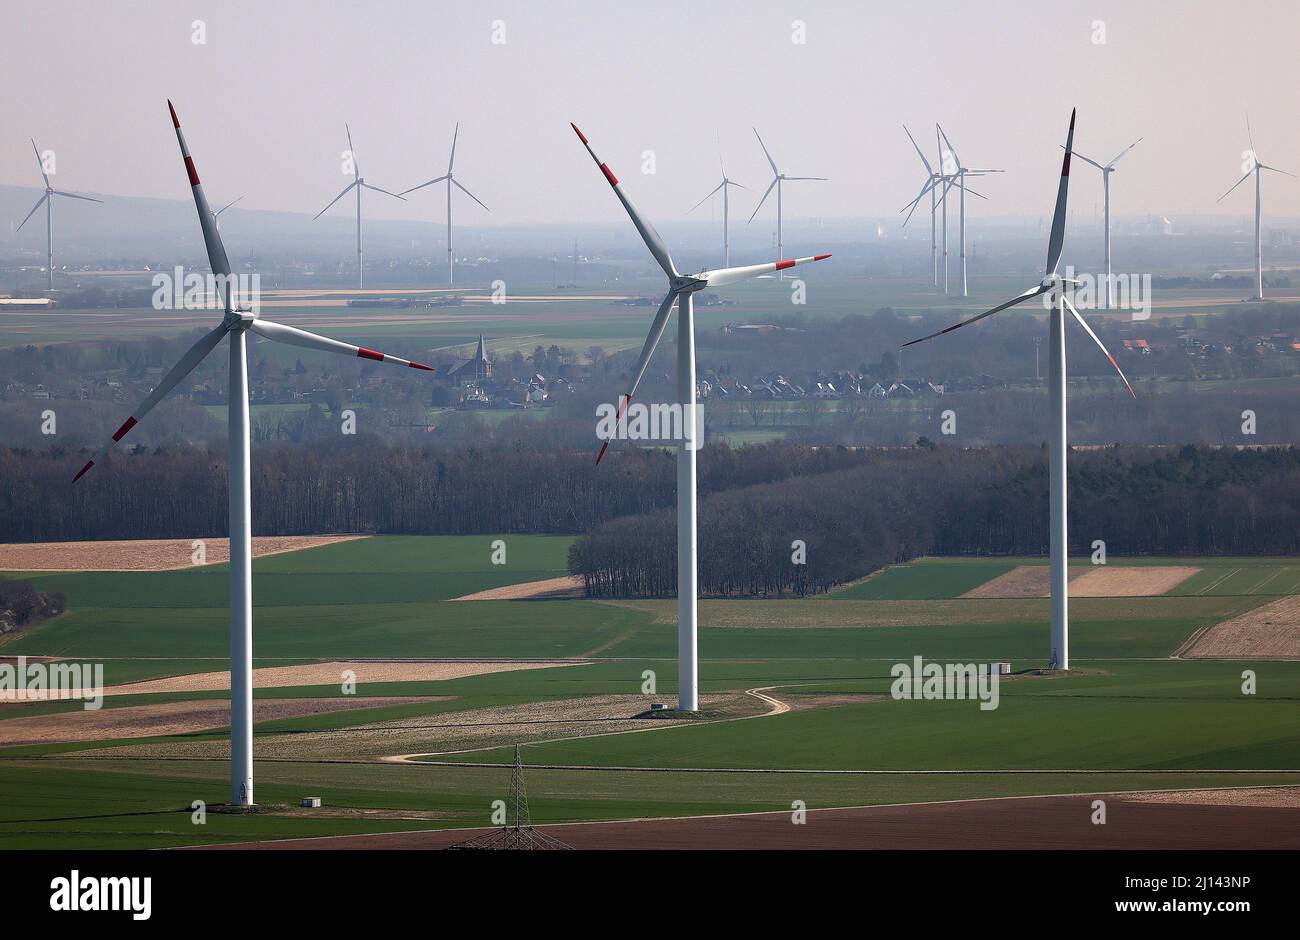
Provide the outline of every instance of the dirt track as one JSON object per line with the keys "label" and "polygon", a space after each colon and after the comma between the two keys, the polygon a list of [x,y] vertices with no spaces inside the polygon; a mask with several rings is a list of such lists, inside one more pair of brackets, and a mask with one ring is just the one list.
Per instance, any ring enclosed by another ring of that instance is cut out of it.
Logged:
{"label": "dirt track", "polygon": [[1199,637],[1183,658],[1278,659],[1300,659],[1300,595],[1293,595],[1265,604],[1237,617],[1216,624]]}
{"label": "dirt track", "polygon": [[[1224,849],[1300,848],[1300,809],[1241,806],[1175,805],[1145,802],[1119,795],[1106,796],[1107,824],[1091,824],[1093,795],[971,801],[808,811],[805,825],[793,825],[789,812],[546,826],[542,830],[578,849]],[[378,834],[221,846],[227,848],[294,849],[439,849],[487,832],[480,829]]]}
{"label": "dirt track", "polygon": [[[1134,597],[1163,595],[1198,572],[1199,568],[1188,566],[1098,567],[1091,568],[1071,567],[1067,573],[1070,597]],[[1050,592],[1050,567],[1046,565],[1028,565],[1015,568],[963,594],[963,598],[992,599],[1048,597]]]}
{"label": "dirt track", "polygon": [[[194,539],[168,539],[164,540],[142,540],[0,544],[0,570],[23,571],[161,571],[194,568]],[[253,556],[258,557],[306,549],[367,537],[354,535],[254,537],[252,541]],[[229,560],[228,538],[199,538],[204,544],[205,564],[225,563]]]}

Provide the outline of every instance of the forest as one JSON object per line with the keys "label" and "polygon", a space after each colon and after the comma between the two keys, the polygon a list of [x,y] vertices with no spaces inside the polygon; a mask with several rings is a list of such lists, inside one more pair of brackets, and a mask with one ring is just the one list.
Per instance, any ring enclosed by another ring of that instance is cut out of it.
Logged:
{"label": "forest", "polygon": [[[897,448],[857,448],[777,442],[738,449],[715,443],[699,452],[701,594],[714,596],[810,595],[918,555],[1042,555],[1047,549],[1047,452],[1035,445],[964,448],[925,443]],[[614,449],[598,469],[588,450],[527,451],[502,442],[469,449],[401,446],[360,435],[340,441],[253,448],[253,533],[260,535],[327,533],[446,534],[545,533],[578,535],[569,564],[593,596],[666,596],[675,593],[675,456],[668,449]],[[1071,551],[1087,555],[1098,538],[1116,555],[1294,554],[1300,550],[1300,447],[1112,446],[1074,449],[1070,462]],[[219,450],[179,447],[123,451],[71,487],[82,455],[48,450],[0,450],[0,542],[224,536],[227,513],[225,457]],[[806,564],[792,563],[796,540],[805,547]]]}

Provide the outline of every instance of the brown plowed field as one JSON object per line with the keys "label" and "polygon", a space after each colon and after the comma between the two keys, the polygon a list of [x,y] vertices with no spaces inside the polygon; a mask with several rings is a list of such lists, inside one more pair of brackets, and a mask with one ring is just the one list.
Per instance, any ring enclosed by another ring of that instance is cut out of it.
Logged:
{"label": "brown plowed field", "polygon": [[[1198,572],[1199,568],[1187,566],[1113,567],[1098,566],[1093,568],[1071,567],[1067,573],[1070,597],[1133,597],[1162,595]],[[1013,569],[963,594],[963,598],[992,599],[1047,597],[1050,592],[1050,567],[1046,565],[1025,565]]]}
{"label": "brown plowed field", "polygon": [[1184,657],[1192,658],[1269,659],[1300,659],[1300,595],[1292,595],[1265,604],[1237,617],[1216,624],[1199,637]]}
{"label": "brown plowed field", "polygon": [[[579,849],[1226,849],[1300,848],[1300,809],[1251,806],[1154,803],[1120,795],[1004,799],[808,811],[805,825],[793,825],[789,812],[544,826],[542,831]],[[486,829],[378,834],[244,844],[224,847],[280,849],[439,849],[481,835]],[[1093,826],[1091,803],[1100,797],[1107,802],[1107,824]]]}
{"label": "brown plowed field", "polygon": [[[97,541],[0,544],[0,570],[21,571],[157,571],[193,568],[194,539],[153,540]],[[252,541],[253,556],[257,557],[307,549],[367,537],[354,535],[254,537]],[[204,544],[205,564],[225,563],[230,559],[228,538],[199,538]]]}

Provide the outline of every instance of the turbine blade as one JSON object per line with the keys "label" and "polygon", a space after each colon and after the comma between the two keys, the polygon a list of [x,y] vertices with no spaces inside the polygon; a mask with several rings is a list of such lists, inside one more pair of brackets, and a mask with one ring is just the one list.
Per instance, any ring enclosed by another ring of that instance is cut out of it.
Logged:
{"label": "turbine blade", "polygon": [[1257,161],[1257,152],[1253,140],[1253,136],[1248,112],[1247,111],[1245,117],[1251,153],[1255,160]]}
{"label": "turbine blade", "polygon": [[70,192],[54,190],[51,192],[55,195],[68,197],[103,204],[103,200],[98,199],[91,197]]}
{"label": "turbine blade", "polygon": [[349,145],[348,152],[354,167],[354,179],[360,179],[359,164],[355,152],[350,132],[350,127],[345,121],[345,129]]}
{"label": "turbine blade", "polygon": [[748,189],[748,187],[744,185],[726,178],[724,177],[724,185],[734,186],[743,189]]}
{"label": "turbine blade", "polygon": [[976,316],[958,323],[939,331],[903,344],[903,348],[940,336],[989,316],[1052,289],[1052,285],[1039,285],[1030,289],[1014,298]]}
{"label": "turbine blade", "polygon": [[457,122],[455,126],[448,167],[447,175],[451,176],[453,167],[457,141],[459,124]]}
{"label": "turbine blade", "polygon": [[[1103,171],[1107,169],[1107,167],[1091,159],[1076,151],[1075,151],[1073,155],[1087,163]],[[1064,151],[1064,145],[1060,145]]]}
{"label": "turbine blade", "polygon": [[38,168],[43,178],[47,189],[51,188],[49,179],[44,169],[43,163],[41,159],[39,151],[35,143],[34,139],[31,139],[32,146],[38,163]]}
{"label": "turbine blade", "polygon": [[196,342],[164,376],[149,394],[93,458],[84,465],[74,478],[74,484],[98,462],[102,462],[104,455],[134,427],[184,378],[207,356],[229,330],[224,322]]}
{"label": "turbine blade", "polygon": [[958,155],[947,136],[938,123],[936,121],[936,126],[945,146],[952,155],[954,161],[957,165],[958,169],[962,169],[962,164]]}
{"label": "turbine blade", "polygon": [[1066,295],[1062,294],[1062,300],[1078,322],[1106,356],[1125,384],[1133,398],[1136,400],[1136,395],[1131,385],[1113,357],[1096,334],[1087,323]]}
{"label": "turbine blade", "polygon": [[454,186],[462,191],[487,211],[491,211],[488,207],[472,193],[466,188],[453,178],[451,181]]}
{"label": "turbine blade", "polygon": [[398,195],[403,196],[407,194],[434,184],[440,182],[447,180],[449,177],[444,174],[444,175],[428,181],[417,186],[404,191]]}
{"label": "turbine blade", "polygon": [[[179,121],[172,103],[168,99],[168,105],[180,149],[187,171],[212,273],[223,278],[229,278],[231,269],[215,219],[211,212],[193,160],[189,152]],[[230,290],[223,288],[225,310],[230,313],[234,308],[234,299]]]}
{"label": "turbine blade", "polygon": [[1251,176],[1255,172],[1255,168],[1253,168],[1247,172],[1223,194],[1216,200],[1216,203],[1221,201],[1243,182]]}
{"label": "turbine blade", "polygon": [[1259,168],[1275,172],[1290,177],[1295,178],[1296,174],[1268,165],[1262,164],[1258,164]]}
{"label": "turbine blade", "polygon": [[363,181],[360,184],[362,187],[388,195],[394,198],[402,199],[405,201],[401,195],[391,192]]}
{"label": "turbine blade", "polygon": [[907,217],[903,224],[904,228],[925,195],[937,186],[940,178],[932,176],[923,186],[921,190],[911,202],[898,211],[901,213],[907,211]]}
{"label": "turbine blade", "polygon": [[750,224],[774,188],[777,184],[778,181],[775,177],[765,192],[746,224]]}
{"label": "turbine blade", "polygon": [[[617,418],[621,419],[627,407],[636,391],[667,325],[668,319],[678,295],[678,291],[670,291],[663,300],[654,319],[633,373],[633,378],[629,386],[629,391],[620,404]],[[605,440],[602,444],[596,460],[598,466],[609,445],[609,440]]]}
{"label": "turbine blade", "polygon": [[15,233],[21,229],[32,216],[46,201],[49,197],[49,193],[43,193],[38,201],[19,225],[15,228]]}
{"label": "turbine blade", "polygon": [[746,266],[733,267],[704,272],[695,276],[702,280],[705,280],[710,288],[723,286],[764,274],[776,272],[800,265],[830,258],[830,253]]}
{"label": "turbine blade", "polygon": [[228,209],[232,207],[243,199],[245,197],[241,195],[215,212],[215,216],[218,216]]}
{"label": "turbine blade", "polygon": [[904,129],[918,155],[922,161],[929,175],[933,176],[934,172],[932,166],[919,147],[909,129],[903,124]]}
{"label": "turbine blade", "polygon": [[724,180],[708,194],[704,197],[687,211],[688,215],[707,201],[720,190],[724,188],[727,184],[725,177]]}
{"label": "turbine blade", "polygon": [[354,180],[345,187],[341,192],[313,217],[313,221],[317,219],[327,211],[352,189],[360,184],[359,180]]}
{"label": "turbine blade", "polygon": [[787,181],[828,181],[828,178],[816,177],[788,176],[783,178]]}
{"label": "turbine blade", "polygon": [[1140,137],[1114,157],[1107,165],[1107,167],[1113,167],[1123,157],[1137,145],[1143,138]]}
{"label": "turbine blade", "polygon": [[570,123],[573,129],[610,184],[651,253],[670,279],[678,276],[670,255],[661,238],[651,223],[641,215],[626,196],[617,178],[605,163],[601,161],[583,133],[577,128],[576,124]]}
{"label": "turbine blade", "polygon": [[1070,162],[1075,124],[1076,110],[1072,109],[1072,113],[1068,132],[1050,238],[1045,276],[1049,276],[1055,273],[1063,247],[1065,228]]}
{"label": "turbine blade", "polygon": [[757,131],[754,127],[754,132],[769,163],[775,176],[779,176],[780,172]]}
{"label": "turbine blade", "polygon": [[345,343],[293,327],[258,318],[248,327],[251,331],[263,337],[274,341],[309,349],[351,356],[375,361],[392,363],[426,371],[437,371],[432,367],[362,347]]}

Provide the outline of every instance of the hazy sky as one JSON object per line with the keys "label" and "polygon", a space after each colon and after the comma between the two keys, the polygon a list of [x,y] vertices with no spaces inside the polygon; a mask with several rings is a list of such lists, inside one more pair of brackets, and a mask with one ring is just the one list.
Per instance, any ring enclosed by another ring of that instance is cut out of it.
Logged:
{"label": "hazy sky", "polygon": [[[787,218],[890,216],[919,188],[923,171],[900,126],[905,121],[930,152],[938,119],[966,164],[1008,171],[978,184],[991,200],[979,213],[1049,213],[1070,106],[1079,107],[1076,149],[1103,162],[1139,136],[1146,137],[1112,179],[1116,214],[1248,214],[1254,205],[1245,185],[1217,207],[1215,199],[1240,176],[1248,109],[1262,161],[1300,173],[1299,4],[1292,0],[1230,4],[1221,0],[949,3],[779,2],[394,2],[138,2],[6,0],[0,13],[0,80],[6,92],[0,141],[0,183],[39,184],[28,137],[58,154],[57,187],[174,199],[189,195],[164,101],[173,98],[210,198],[217,205],[242,193],[242,208],[316,212],[347,183],[339,167],[349,121],[363,174],[384,189],[402,190],[444,172],[454,123],[462,122],[456,176],[493,209],[490,215],[462,198],[456,220],[467,225],[612,221],[620,210],[567,123],[576,120],[640,206],[655,219],[678,218],[718,182],[717,133],[730,176],[752,188],[733,197],[733,220],[744,221],[771,176],[750,128],[756,124],[786,174],[828,176],[831,182],[794,184],[787,189]],[[444,212],[442,187],[429,187],[403,204],[367,193],[369,217],[438,220]],[[1300,215],[1300,180],[1267,174],[1264,207],[1270,216]],[[1078,174],[1076,212],[1100,204],[1100,173]],[[206,45],[191,42],[195,19],[206,25]],[[640,172],[646,150],[655,152],[656,174]],[[792,42],[796,20],[805,23],[806,43]],[[1105,44],[1092,42],[1098,20],[1104,21]]]}

